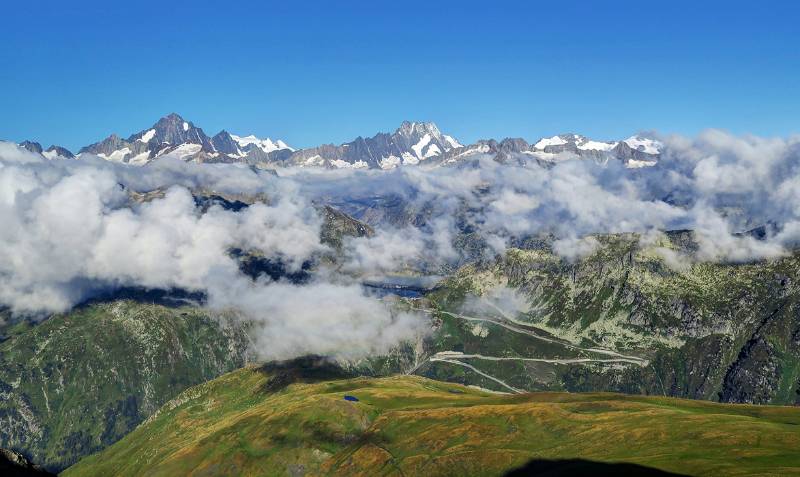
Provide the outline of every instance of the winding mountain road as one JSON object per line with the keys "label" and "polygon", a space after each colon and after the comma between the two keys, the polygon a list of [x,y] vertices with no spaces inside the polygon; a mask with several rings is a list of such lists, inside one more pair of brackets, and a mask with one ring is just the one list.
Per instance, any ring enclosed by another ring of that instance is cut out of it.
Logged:
{"label": "winding mountain road", "polygon": [[[476,317],[440,310],[436,310],[423,308],[419,311],[430,313],[441,313],[462,320],[474,322],[488,322],[504,328],[513,332],[526,335],[539,340],[563,346],[570,349],[587,353],[600,354],[617,358],[621,360],[642,366],[647,366],[649,362],[645,359],[637,356],[627,355],[611,350],[603,348],[585,348],[565,341],[547,337],[530,330],[522,328],[517,325],[526,326],[531,326],[506,317],[502,318],[488,317]],[[591,361],[602,361],[588,358]]]}
{"label": "winding mountain road", "polygon": [[472,359],[490,361],[513,361],[536,362],[567,365],[572,364],[607,363],[624,363],[645,367],[649,365],[649,361],[641,357],[623,354],[613,350],[595,347],[587,348],[557,339],[544,336],[528,328],[534,328],[529,324],[520,322],[510,317],[501,309],[494,304],[484,300],[487,305],[497,310],[501,317],[479,317],[439,310],[423,308],[419,310],[430,314],[439,313],[458,319],[471,322],[485,322],[494,324],[515,333],[522,334],[538,340],[559,345],[583,353],[607,356],[607,358],[580,357],[572,358],[539,358],[504,356],[489,356],[475,353],[467,354],[456,351],[440,351],[419,363],[407,374],[413,374],[423,365],[429,362],[442,362],[459,366],[466,368],[498,384],[514,393],[521,393],[526,391],[517,388],[496,377],[489,374],[464,361]]}

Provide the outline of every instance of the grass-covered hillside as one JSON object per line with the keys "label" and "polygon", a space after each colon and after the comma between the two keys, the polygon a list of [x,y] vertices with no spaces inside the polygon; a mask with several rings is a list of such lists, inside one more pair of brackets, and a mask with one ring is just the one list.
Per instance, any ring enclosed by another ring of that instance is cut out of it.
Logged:
{"label": "grass-covered hillside", "polygon": [[432,317],[434,330],[413,372],[433,378],[478,385],[502,391],[529,390],[607,391],[686,397],[727,402],[793,404],[800,402],[800,256],[798,252],[780,259],[739,264],[695,263],[674,258],[693,249],[692,233],[680,231],[643,245],[637,235],[596,236],[594,250],[582,259],[571,262],[556,255],[547,242],[528,244],[527,248],[511,249],[496,261],[466,265],[418,305]]}
{"label": "grass-covered hillside", "polygon": [[188,387],[205,381],[244,365],[247,345],[246,335],[240,327],[209,316],[207,312],[193,307],[172,307],[129,301],[115,301],[81,307],[67,314],[56,315],[39,324],[21,323],[4,330],[7,337],[0,345],[0,446],[22,452],[34,462],[52,470],[58,470],[118,440],[169,400]]}
{"label": "grass-covered hillside", "polygon": [[106,475],[138,476],[211,475],[340,475],[344,476],[407,475],[501,475],[534,459],[583,459],[602,462],[628,462],[686,475],[800,475],[800,408],[719,404],[670,398],[601,394],[577,394],[555,393],[501,395],[413,376],[316,381],[313,372],[248,367],[184,391],[133,432],[104,451],[84,459],[63,474],[68,477]]}
{"label": "grass-covered hillside", "polygon": [[[352,375],[384,376],[402,373],[511,393],[531,391],[611,392],[691,398],[725,402],[792,404],[800,403],[800,254],[775,260],[741,264],[677,263],[669,258],[692,249],[691,233],[672,233],[644,246],[634,235],[597,236],[594,250],[583,258],[572,262],[559,257],[548,241],[524,243],[495,260],[468,264],[421,298],[393,298],[393,306],[415,310],[430,321],[431,333],[414,343],[404,343],[386,355],[347,364]],[[97,303],[37,324],[0,328],[5,340],[0,343],[0,445],[20,452],[51,469],[60,469],[115,442],[181,391],[243,365],[248,341],[243,328],[197,307],[167,307],[140,301]]]}

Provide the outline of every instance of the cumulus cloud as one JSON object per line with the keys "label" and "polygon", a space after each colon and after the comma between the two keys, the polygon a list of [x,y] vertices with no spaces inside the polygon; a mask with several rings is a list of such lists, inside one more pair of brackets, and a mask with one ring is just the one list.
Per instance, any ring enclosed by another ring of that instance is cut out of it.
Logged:
{"label": "cumulus cloud", "polygon": [[463,314],[481,316],[496,316],[512,320],[516,319],[518,314],[527,313],[531,310],[531,305],[525,295],[518,290],[504,285],[497,285],[484,291],[480,296],[468,295],[462,304],[460,310]]}
{"label": "cumulus cloud", "polygon": [[[265,357],[273,358],[306,353],[332,354],[346,348],[354,355],[376,352],[419,333],[418,319],[397,313],[362,292],[357,280],[365,276],[414,271],[434,272],[483,256],[492,256],[530,236],[554,236],[553,250],[567,260],[580,260],[599,246],[592,233],[638,232],[646,243],[669,229],[693,229],[697,247],[691,252],[655,246],[670,267],[685,268],[692,260],[741,261],[780,257],[798,244],[800,230],[800,136],[783,139],[736,136],[711,129],[694,138],[664,137],[664,151],[657,167],[629,170],[615,160],[604,163],[573,158],[547,164],[526,156],[501,164],[485,155],[449,168],[401,167],[391,171],[284,169],[275,174],[236,165],[197,165],[164,158],[140,169],[87,156],[77,160],[49,160],[8,143],[0,143],[0,266],[0,303],[19,313],[63,311],[101,290],[118,287],[176,288],[203,292],[213,308],[238,308],[256,321]],[[328,203],[376,227],[371,237],[345,238],[337,264],[318,270],[313,280],[303,286],[244,277],[230,250],[254,251],[295,271],[314,256],[334,252],[319,241],[322,222],[315,208]],[[196,205],[192,190],[245,198],[251,205],[238,211]],[[143,192],[160,191],[142,203],[131,199],[131,191]],[[751,234],[747,230],[767,224],[763,233]]]}
{"label": "cumulus cloud", "polygon": [[[261,279],[255,281],[241,272],[232,250],[252,251],[285,264],[290,272],[318,254],[331,251],[320,240],[321,219],[315,208],[296,192],[293,183],[243,168],[166,163],[149,168],[130,168],[91,161],[48,161],[3,143],[0,158],[0,224],[0,302],[16,313],[45,313],[63,311],[101,291],[128,286],[155,289],[180,289],[205,293],[209,308],[235,310],[246,317],[255,333],[256,352],[265,359],[285,359],[309,353],[329,355],[351,359],[375,352],[384,352],[401,341],[417,337],[422,319],[409,313],[396,313],[381,301],[368,296],[359,285],[335,280],[298,285]],[[218,192],[266,194],[267,203],[257,202],[236,212],[217,205],[201,209],[188,188]],[[162,191],[141,204],[131,199],[131,190],[143,192],[153,187]]]}
{"label": "cumulus cloud", "polygon": [[218,287],[212,287],[209,302],[210,306],[217,308],[233,308],[241,311],[247,316],[263,317],[256,321],[253,333],[256,351],[260,358],[269,360],[309,354],[319,354],[346,360],[351,360],[388,351],[402,341],[414,339],[425,334],[424,322],[415,314],[392,310],[385,302],[365,296],[359,284],[314,283],[300,287],[285,283],[274,283],[266,284],[237,280]]}
{"label": "cumulus cloud", "polygon": [[[387,173],[371,171],[338,172],[320,180],[320,173],[293,172],[293,177],[307,194],[346,204],[376,197],[395,197],[401,205],[389,219],[419,227],[443,216],[451,220],[450,236],[454,237],[466,230],[481,237],[489,248],[499,253],[516,238],[540,234],[550,234],[561,240],[555,250],[567,257],[577,256],[569,245],[590,234],[629,232],[646,234],[654,230],[693,229],[700,243],[700,249],[693,259],[742,261],[778,257],[797,242],[798,202],[800,198],[800,136],[783,139],[732,135],[723,131],[708,130],[694,138],[675,136],[662,138],[665,145],[659,165],[651,168],[627,170],[620,161],[565,160],[544,165],[530,158],[521,158],[502,165],[485,156],[454,167],[428,169],[403,167]],[[777,233],[756,238],[741,233],[768,223],[777,224]],[[386,221],[387,213],[363,215]]]}
{"label": "cumulus cloud", "polygon": [[600,245],[599,241],[594,236],[586,236],[584,237],[567,237],[556,240],[553,244],[553,251],[557,254],[565,258],[570,262],[574,262],[592,254]]}

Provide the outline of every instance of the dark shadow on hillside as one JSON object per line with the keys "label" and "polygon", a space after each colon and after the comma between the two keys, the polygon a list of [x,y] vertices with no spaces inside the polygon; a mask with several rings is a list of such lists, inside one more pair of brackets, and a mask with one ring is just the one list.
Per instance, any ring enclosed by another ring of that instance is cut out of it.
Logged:
{"label": "dark shadow on hillside", "polygon": [[330,360],[319,356],[305,356],[296,359],[266,363],[258,369],[269,377],[264,387],[264,392],[277,392],[294,383],[310,383],[355,377],[353,373],[349,372]]}
{"label": "dark shadow on hillside", "polygon": [[20,453],[6,449],[0,449],[0,474],[4,477],[44,477],[51,476],[55,477],[56,474],[50,473],[39,466],[33,464],[29,461]]}
{"label": "dark shadow on hillside", "polygon": [[[203,306],[206,302],[207,297],[204,292],[183,290],[179,288],[163,289],[154,289],[141,287],[101,288],[92,289],[90,298],[77,305],[79,307],[99,303],[117,300],[129,300],[142,303],[151,303],[173,308],[184,306]],[[302,284],[309,281],[312,264],[304,261],[299,271],[291,271],[281,260],[246,255],[241,250],[235,249],[231,251],[231,256],[238,261],[241,272],[254,280],[264,275],[273,281],[286,280],[295,284]]]}
{"label": "dark shadow on hillside", "polygon": [[173,308],[190,305],[201,305],[205,303],[206,297],[204,293],[200,292],[191,292],[181,289],[176,288],[167,290],[163,289],[151,289],[140,287],[125,287],[117,289],[109,290],[95,295],[91,298],[79,304],[78,308],[96,303],[100,303],[118,300],[129,300],[142,303],[151,303]]}
{"label": "dark shadow on hillside", "polygon": [[230,253],[239,263],[239,267],[240,271],[252,279],[255,280],[264,275],[274,281],[281,280],[287,280],[294,284],[303,284],[308,282],[311,277],[311,269],[313,265],[311,261],[306,261],[302,263],[299,270],[291,270],[282,260],[248,254],[240,249],[233,249]]}
{"label": "dark shadow on hillside", "polygon": [[686,477],[682,474],[678,474],[636,464],[628,463],[608,463],[579,459],[548,460],[544,459],[537,459],[529,462],[524,466],[505,474],[508,477],[525,477],[529,476],[546,477],[647,477],[651,476],[660,477]]}

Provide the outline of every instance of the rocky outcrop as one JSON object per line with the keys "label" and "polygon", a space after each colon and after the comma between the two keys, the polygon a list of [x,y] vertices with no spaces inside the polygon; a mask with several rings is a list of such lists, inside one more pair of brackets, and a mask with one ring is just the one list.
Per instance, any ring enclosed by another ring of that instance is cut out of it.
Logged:
{"label": "rocky outcrop", "polygon": [[39,466],[32,463],[20,453],[9,449],[0,448],[0,475],[7,477],[38,477],[55,476],[55,474],[48,472]]}

